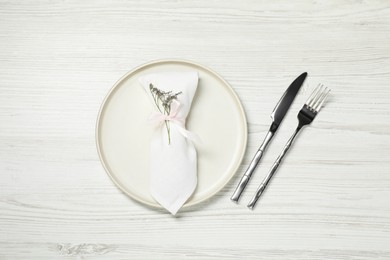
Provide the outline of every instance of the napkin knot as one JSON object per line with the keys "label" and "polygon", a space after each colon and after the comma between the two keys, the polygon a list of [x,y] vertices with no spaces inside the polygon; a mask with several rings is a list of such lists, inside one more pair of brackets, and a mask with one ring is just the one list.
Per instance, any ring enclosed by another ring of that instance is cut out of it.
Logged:
{"label": "napkin knot", "polygon": [[173,100],[170,106],[170,112],[168,115],[163,113],[159,111],[159,112],[156,111],[152,112],[149,118],[149,122],[156,125],[161,126],[167,121],[172,123],[176,126],[179,133],[183,135],[186,138],[196,143],[201,143],[201,141],[199,137],[194,133],[190,131],[185,128],[185,120],[184,118],[179,116],[178,114],[181,108],[181,105],[179,101],[175,100]]}

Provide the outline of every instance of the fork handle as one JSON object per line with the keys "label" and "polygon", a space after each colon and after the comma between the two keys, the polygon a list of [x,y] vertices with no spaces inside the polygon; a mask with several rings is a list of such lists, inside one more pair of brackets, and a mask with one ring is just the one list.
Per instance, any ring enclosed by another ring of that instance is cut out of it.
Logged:
{"label": "fork handle", "polygon": [[241,195],[249,181],[261,158],[265,150],[272,138],[274,134],[274,131],[271,131],[271,128],[270,130],[267,134],[262,144],[259,148],[241,179],[238,185],[237,186],[235,191],[231,197],[231,200],[237,203]]}
{"label": "fork handle", "polygon": [[277,170],[280,164],[287,152],[291,146],[294,140],[301,128],[300,126],[299,126],[287,142],[285,146],[272,166],[269,172],[260,185],[257,190],[254,197],[251,200],[247,206],[248,208],[253,209],[264,190]]}

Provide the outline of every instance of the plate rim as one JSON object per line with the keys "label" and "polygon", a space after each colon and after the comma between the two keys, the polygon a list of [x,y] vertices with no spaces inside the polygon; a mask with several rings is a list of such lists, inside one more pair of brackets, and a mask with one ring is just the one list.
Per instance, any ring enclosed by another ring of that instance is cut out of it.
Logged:
{"label": "plate rim", "polygon": [[192,202],[186,202],[181,208],[185,208],[199,204],[209,199],[222,190],[234,176],[241,164],[246,151],[248,136],[248,131],[246,113],[238,96],[230,84],[216,72],[209,68],[196,62],[184,59],[156,59],[139,65],[127,72],[115,82],[108,92],[105,96],[100,106],[95,127],[95,142],[100,162],[106,173],[121,192],[125,193],[128,196],[138,202],[154,208],[162,208],[162,206],[157,203],[152,203],[145,200],[136,194],[126,190],[114,177],[107,166],[99,144],[99,137],[100,133],[99,128],[101,121],[103,111],[108,100],[112,94],[118,87],[122,81],[130,75],[143,68],[148,66],[166,63],[180,63],[190,65],[201,68],[210,73],[216,77],[227,86],[230,93],[234,98],[238,106],[241,117],[243,121],[243,148],[237,161],[232,170],[232,174],[225,181],[221,187],[203,198]]}

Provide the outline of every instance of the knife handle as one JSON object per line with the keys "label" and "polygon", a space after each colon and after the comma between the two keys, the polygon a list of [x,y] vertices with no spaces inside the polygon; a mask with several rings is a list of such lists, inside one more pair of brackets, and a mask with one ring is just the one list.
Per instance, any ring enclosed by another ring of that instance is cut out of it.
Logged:
{"label": "knife handle", "polygon": [[265,150],[272,138],[275,132],[270,130],[267,134],[262,144],[256,153],[240,181],[236,188],[236,189],[231,197],[231,200],[237,203],[241,195],[249,181],[261,158]]}

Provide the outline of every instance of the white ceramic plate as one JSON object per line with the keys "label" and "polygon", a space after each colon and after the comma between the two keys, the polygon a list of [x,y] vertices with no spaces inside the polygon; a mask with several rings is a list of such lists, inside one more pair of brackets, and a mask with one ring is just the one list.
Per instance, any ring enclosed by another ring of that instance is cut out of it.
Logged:
{"label": "white ceramic plate", "polygon": [[137,201],[152,206],[161,207],[151,196],[149,190],[149,143],[153,128],[147,124],[147,118],[154,108],[143,89],[138,82],[138,78],[142,75],[156,72],[171,71],[183,71],[194,70],[199,73],[199,85],[193,101],[191,111],[187,118],[187,129],[198,134],[202,140],[202,144],[195,144],[198,156],[198,185],[192,197],[186,202],[184,206],[194,205],[211,197],[224,187],[235,173],[239,166],[245,152],[247,137],[247,127],[245,113],[238,98],[228,83],[214,72],[198,64],[180,60],[160,60],[143,65],[129,72],[116,83],[106,97],[102,105],[98,116],[96,132],[97,149],[102,163],[106,171],[115,184],[124,192]]}

